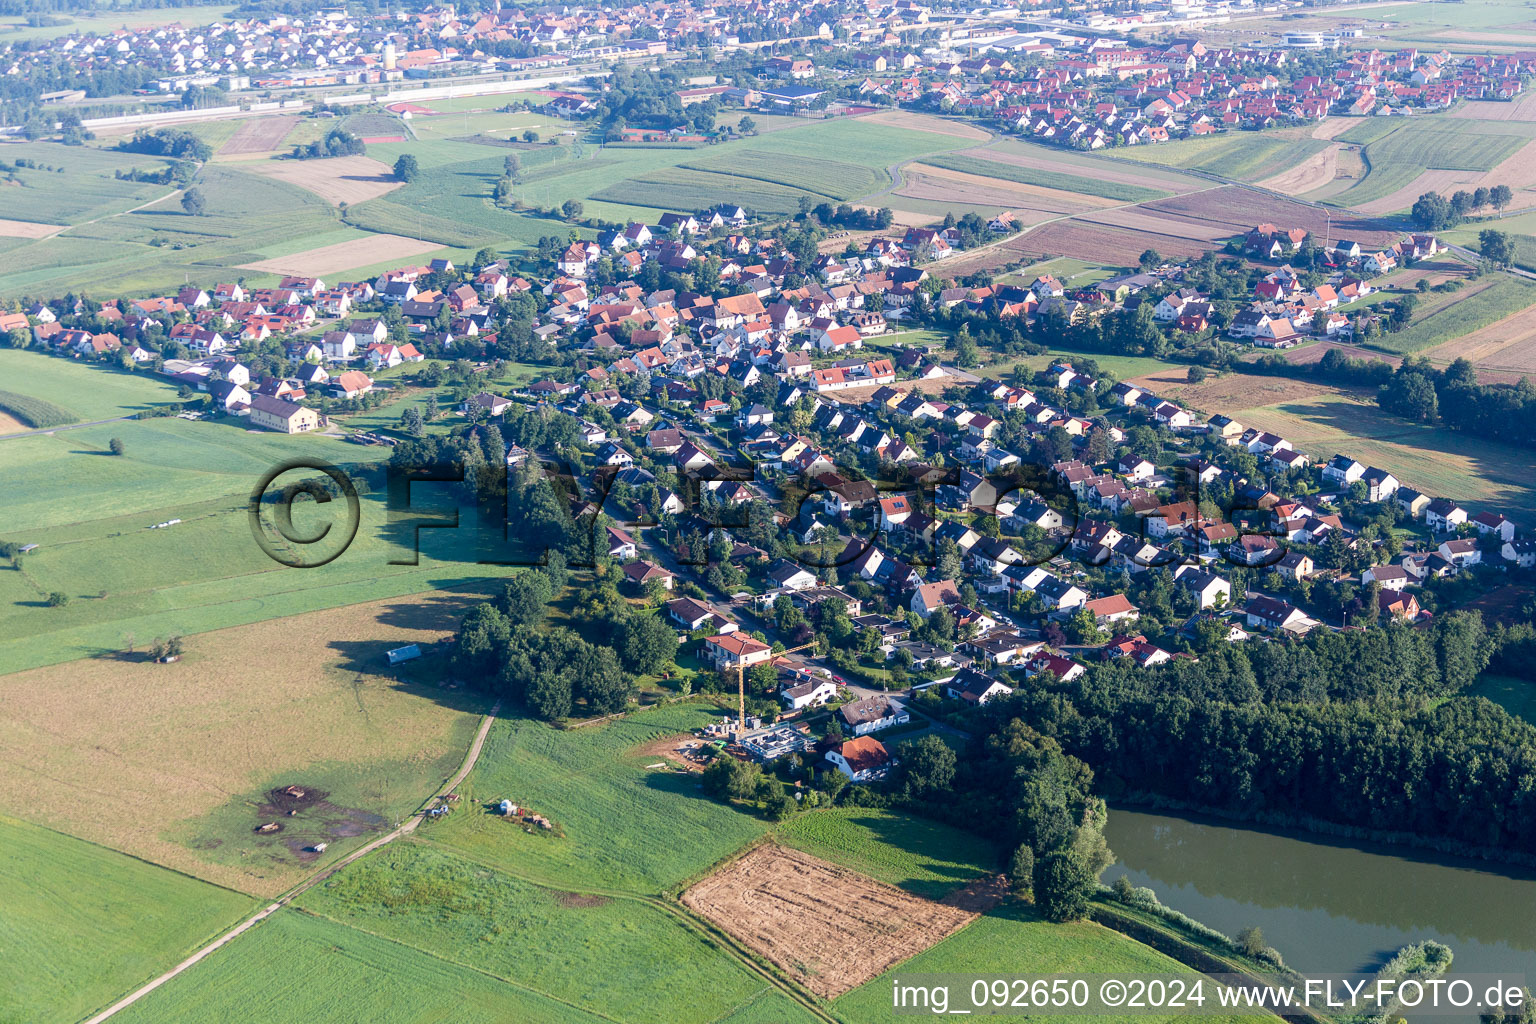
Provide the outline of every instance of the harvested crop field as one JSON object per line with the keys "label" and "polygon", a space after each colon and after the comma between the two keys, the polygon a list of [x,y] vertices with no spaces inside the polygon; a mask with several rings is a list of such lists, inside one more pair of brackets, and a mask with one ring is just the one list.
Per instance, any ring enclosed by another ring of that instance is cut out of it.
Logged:
{"label": "harvested crop field", "polygon": [[392,169],[384,163],[365,156],[347,156],[324,159],[298,160],[277,160],[252,164],[241,168],[301,187],[336,205],[344,203],[351,205],[384,195],[405,184],[394,178]]}
{"label": "harvested crop field", "polygon": [[967,124],[925,114],[905,111],[884,111],[864,116],[860,119],[868,122],[943,135],[965,140],[984,141],[993,137],[990,133]]}
{"label": "harvested crop field", "polygon": [[1310,381],[1254,374],[1232,373],[1211,377],[1199,383],[1190,383],[1187,379],[1187,372],[1180,367],[1130,380],[1132,385],[1180,403],[1205,414],[1226,413],[1240,419],[1244,410],[1287,402],[1298,402],[1324,395],[1340,395],[1348,393],[1346,389]]}
{"label": "harvested crop field", "polygon": [[1536,307],[1529,308],[1473,331],[1459,338],[1428,350],[1424,354],[1437,364],[1446,364],[1458,358],[1469,359],[1477,368],[1480,381],[1494,383],[1514,383],[1527,374],[1536,378]]}
{"label": "harvested crop field", "polygon": [[1350,129],[1356,123],[1353,119],[1340,117],[1325,119],[1316,125],[1310,135],[1312,139],[1332,140]]}
{"label": "harvested crop field", "polygon": [[31,429],[28,425],[21,422],[14,417],[7,413],[0,411],[0,436],[25,431]]}
{"label": "harvested crop field", "polygon": [[42,238],[64,229],[64,225],[59,225],[4,219],[0,219],[0,237],[10,237],[30,239]]}
{"label": "harvested crop field", "polygon": [[1395,366],[1401,361],[1401,357],[1360,346],[1330,341],[1321,341],[1316,344],[1308,345],[1286,351],[1282,354],[1287,361],[1294,364],[1305,365],[1320,361],[1328,351],[1336,349],[1349,358],[1383,360]]}
{"label": "harvested crop field", "polygon": [[1494,121],[1536,122],[1536,93],[1527,93],[1513,102],[1489,101],[1469,101],[1460,104],[1443,116]]}
{"label": "harvested crop field", "polygon": [[1143,207],[1129,207],[1084,214],[1075,218],[1077,223],[1093,223],[1115,228],[1213,243],[1230,237],[1231,233],[1225,226],[1161,215],[1148,211]]}
{"label": "harvested crop field", "polygon": [[319,276],[398,259],[405,259],[442,248],[438,243],[404,236],[380,233],[369,237],[325,246],[282,257],[273,258],[240,265],[241,269],[277,274],[300,276]]}
{"label": "harvested crop field", "polygon": [[975,919],[975,912],[919,898],[796,850],[769,844],[759,847],[691,887],[682,897],[683,903],[762,955],[815,994],[830,999],[867,982],[894,965],[922,952]]}
{"label": "harvested crop field", "polygon": [[[1330,225],[1324,210],[1276,196],[1236,186],[1225,186],[1191,195],[1179,196],[1143,204],[1140,209],[1225,228],[1228,235],[1235,235],[1262,223],[1301,227],[1321,237]],[[1354,238],[1364,245],[1385,245],[1395,241],[1400,234],[1369,219],[1336,213],[1331,220],[1332,236]]]}
{"label": "harvested crop field", "polygon": [[[0,676],[0,811],[229,887],[263,896],[278,893],[306,874],[305,866],[275,838],[254,835],[268,788],[297,782],[330,790],[330,801],[365,825],[373,816],[406,814],[456,766],[477,723],[478,697],[394,681],[385,671],[384,651],[404,643],[432,643],[451,632],[466,600],[431,595],[367,603],[186,637],[182,661],[157,665],[142,653],[148,638],[139,638],[137,655],[105,656]],[[336,841],[328,857],[349,847]]]}
{"label": "harvested crop field", "polygon": [[1209,244],[1187,237],[1159,234],[1086,223],[1079,219],[1048,224],[1026,233],[1013,242],[997,248],[1014,250],[1015,255],[1036,259],[1045,256],[1071,256],[1110,266],[1134,266],[1142,252],[1151,246],[1164,255],[1179,258],[1195,258],[1209,249]]}
{"label": "harvested crop field", "polygon": [[1385,215],[1410,207],[1420,195],[1432,191],[1447,194],[1485,176],[1476,171],[1449,169],[1430,169],[1422,172],[1406,185],[1380,198],[1352,206],[1359,213],[1372,216]]}
{"label": "harvested crop field", "polygon": [[910,166],[903,170],[904,185],[896,194],[897,199],[905,198],[943,203],[956,208],[969,207],[985,209],[1012,210],[1021,223],[1029,224],[1065,214],[1089,210],[1095,208],[1063,193],[1060,198],[1047,198],[1044,194],[1052,191],[1023,186],[975,175],[924,166],[920,170]]}
{"label": "harvested crop field", "polygon": [[252,118],[244,122],[217,152],[222,156],[251,155],[276,151],[300,119],[296,116],[285,115]]}
{"label": "harvested crop field", "polygon": [[1286,194],[1299,195],[1325,186],[1332,182],[1338,173],[1340,152],[1344,147],[1342,143],[1331,143],[1328,147],[1316,153],[1294,166],[1272,177],[1259,182],[1259,186]]}

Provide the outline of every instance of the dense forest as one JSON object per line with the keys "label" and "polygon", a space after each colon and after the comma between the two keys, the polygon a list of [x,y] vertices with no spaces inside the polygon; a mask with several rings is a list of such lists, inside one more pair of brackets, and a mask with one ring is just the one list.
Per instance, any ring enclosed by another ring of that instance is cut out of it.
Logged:
{"label": "dense forest", "polygon": [[[1536,853],[1536,730],[1485,699],[1458,697],[1498,653],[1495,646],[1518,639],[1502,629],[1490,636],[1476,612],[1456,612],[1421,630],[1399,623],[1342,632],[1318,630],[1302,639],[1254,645],[1221,645],[1195,660],[1181,659],[1155,669],[1138,669],[1126,661],[1107,662],[1074,682],[1024,688],[989,712],[1018,717],[1094,768],[1104,794],[1161,798],[1242,818],[1328,825],[1382,836],[1407,833],[1450,849]],[[1517,638],[1529,647],[1529,629]]]}

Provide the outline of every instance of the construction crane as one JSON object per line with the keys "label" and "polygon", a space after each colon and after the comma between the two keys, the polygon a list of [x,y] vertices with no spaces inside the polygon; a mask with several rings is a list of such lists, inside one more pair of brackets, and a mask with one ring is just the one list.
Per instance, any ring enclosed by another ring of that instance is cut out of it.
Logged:
{"label": "construction crane", "polygon": [[[744,684],[746,663],[742,662],[738,667],[738,694],[739,698],[738,711],[738,740],[745,732],[745,691]],[[805,650],[816,646],[816,641],[783,650],[770,659],[770,663],[780,657]]]}

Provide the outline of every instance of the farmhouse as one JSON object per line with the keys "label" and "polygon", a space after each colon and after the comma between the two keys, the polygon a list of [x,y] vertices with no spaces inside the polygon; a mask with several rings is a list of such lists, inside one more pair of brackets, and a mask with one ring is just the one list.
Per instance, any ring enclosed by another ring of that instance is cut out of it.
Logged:
{"label": "farmhouse", "polygon": [[261,394],[255,394],[250,397],[249,421],[254,425],[269,430],[291,434],[313,431],[321,427],[321,416],[314,410],[295,403]]}

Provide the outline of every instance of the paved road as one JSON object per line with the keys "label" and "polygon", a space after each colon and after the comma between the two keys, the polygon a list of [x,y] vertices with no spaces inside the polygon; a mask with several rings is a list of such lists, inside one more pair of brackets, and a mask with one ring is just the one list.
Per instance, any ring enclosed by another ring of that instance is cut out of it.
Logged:
{"label": "paved road", "polygon": [[47,434],[51,434],[56,432],[106,424],[134,419],[133,415],[118,417],[94,421],[84,422],[54,427],[37,429],[0,435],[0,441],[14,438]]}
{"label": "paved road", "polygon": [[[233,940],[336,872],[383,846],[414,831],[423,819],[420,815],[412,815],[406,822],[391,832],[374,840],[333,864],[318,871],[303,882],[197,951],[173,968],[152,980],[87,1020],[84,1024],[97,1024],[108,1019],[169,981]],[[433,796],[439,796],[451,791],[462,782],[475,765],[491,726],[500,708],[499,700],[484,719],[459,769]]]}
{"label": "paved road", "polygon": [[[1482,258],[1477,252],[1462,246],[1452,244],[1445,247],[1458,255],[1470,260],[1475,264],[1479,263]],[[1514,266],[1504,268],[1506,273],[1530,279],[1536,280],[1536,273]]]}

